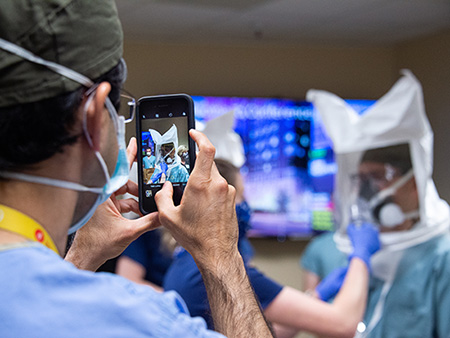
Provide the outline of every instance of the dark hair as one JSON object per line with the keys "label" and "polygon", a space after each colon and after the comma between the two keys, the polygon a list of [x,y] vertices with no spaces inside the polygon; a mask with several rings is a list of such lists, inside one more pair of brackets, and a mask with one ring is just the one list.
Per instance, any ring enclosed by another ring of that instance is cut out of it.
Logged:
{"label": "dark hair", "polygon": [[361,162],[371,162],[386,163],[391,165],[397,168],[404,174],[412,168],[412,164],[411,159],[409,145],[405,143],[386,147],[367,150],[363,155]]}
{"label": "dark hair", "polygon": [[227,182],[234,187],[236,186],[236,182],[237,176],[240,171],[239,168],[236,167],[229,162],[225,160],[219,159],[215,159],[215,163],[218,170],[222,177],[224,177]]}
{"label": "dark hair", "polygon": [[[58,152],[62,152],[64,147],[75,143],[81,134],[75,131],[77,119],[76,113],[82,101],[86,88],[82,87],[74,91],[51,98],[35,102],[0,108],[0,171],[18,171],[34,165],[51,157]],[[109,96],[113,104],[117,107],[120,100],[120,90],[124,81],[125,69],[123,62],[119,62],[115,67],[94,81],[98,83],[105,81],[109,82],[112,88]]]}

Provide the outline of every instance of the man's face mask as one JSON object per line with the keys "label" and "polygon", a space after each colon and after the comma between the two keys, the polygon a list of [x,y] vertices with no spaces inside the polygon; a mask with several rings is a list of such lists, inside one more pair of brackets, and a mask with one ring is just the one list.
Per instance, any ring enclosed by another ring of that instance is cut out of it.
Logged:
{"label": "man's face mask", "polygon": [[[93,150],[97,158],[104,174],[107,183],[102,187],[87,187],[78,183],[14,172],[1,172],[0,176],[7,178],[42,184],[69,189],[82,192],[91,192],[97,194],[98,197],[95,202],[86,213],[77,220],[70,227],[68,233],[72,234],[84,225],[91,218],[97,207],[108,199],[110,195],[121,187],[128,181],[129,173],[129,167],[126,154],[125,135],[125,123],[130,122],[134,116],[134,106],[132,107],[133,111],[130,118],[125,122],[125,117],[119,116],[108,96],[105,103],[115,127],[119,151],[114,173],[110,176],[106,163],[101,155],[97,150]],[[0,48],[5,50],[31,62],[44,66],[61,75],[89,88],[86,93],[87,98],[83,113],[83,128],[84,134],[90,146],[93,149],[93,144],[86,126],[86,111],[95,95],[96,87],[94,83],[88,78],[64,66],[43,59],[18,46],[0,38]],[[130,106],[134,105],[134,99],[131,98]]]}
{"label": "man's face mask", "polygon": [[362,222],[366,221],[379,224],[381,226],[388,228],[392,228],[402,224],[408,219],[417,218],[419,213],[417,209],[411,212],[404,213],[399,205],[394,200],[394,196],[398,190],[414,177],[412,168],[402,176],[399,172],[399,170],[388,164],[376,163],[366,163],[360,166],[360,173],[352,178],[352,184],[356,192],[355,197],[355,201],[351,207],[351,216],[353,222]]}

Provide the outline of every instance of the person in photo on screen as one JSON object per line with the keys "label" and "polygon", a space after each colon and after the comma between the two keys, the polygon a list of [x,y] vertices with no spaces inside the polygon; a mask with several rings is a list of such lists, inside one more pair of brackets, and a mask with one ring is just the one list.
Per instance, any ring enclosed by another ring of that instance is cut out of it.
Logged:
{"label": "person in photo on screen", "polygon": [[181,164],[181,160],[177,153],[176,149],[178,148],[178,131],[176,126],[174,123],[162,136],[159,132],[153,129],[149,129],[149,131],[155,144],[156,162],[155,170],[149,181],[152,183],[164,183],[167,179],[167,181],[180,183],[188,181],[189,173],[187,169]]}
{"label": "person in photo on screen", "polygon": [[178,149],[177,153],[181,160],[181,164],[186,167],[186,168],[189,172],[190,165],[189,162],[189,158],[188,147],[187,147],[184,145],[180,145],[178,148]]}
{"label": "person in photo on screen", "polygon": [[154,171],[156,161],[156,157],[153,155],[152,150],[151,148],[147,148],[146,151],[146,155],[143,159],[143,176],[144,182],[148,182]]}

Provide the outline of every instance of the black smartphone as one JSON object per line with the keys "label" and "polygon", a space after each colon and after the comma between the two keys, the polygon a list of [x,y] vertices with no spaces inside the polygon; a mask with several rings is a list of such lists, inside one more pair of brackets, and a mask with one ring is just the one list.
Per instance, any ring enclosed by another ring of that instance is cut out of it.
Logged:
{"label": "black smartphone", "polygon": [[175,94],[171,95],[164,95],[143,97],[138,100],[136,109],[137,117],[136,121],[137,133],[138,154],[137,158],[138,164],[139,206],[142,213],[147,214],[158,210],[154,198],[155,194],[161,189],[165,181],[170,181],[173,186],[173,198],[175,206],[180,203],[182,195],[195,162],[195,144],[189,135],[189,130],[195,128],[194,107],[192,98],[185,94]]}

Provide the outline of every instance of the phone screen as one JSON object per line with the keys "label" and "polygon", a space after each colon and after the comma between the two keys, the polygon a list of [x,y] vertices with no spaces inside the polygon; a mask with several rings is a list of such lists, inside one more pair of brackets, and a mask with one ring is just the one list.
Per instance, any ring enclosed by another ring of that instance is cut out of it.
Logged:
{"label": "phone screen", "polygon": [[179,204],[195,160],[195,150],[193,142],[188,133],[190,128],[194,128],[193,103],[188,95],[171,95],[169,96],[145,97],[138,101],[138,156],[140,200],[141,212],[146,214],[157,210],[154,198],[155,193],[160,190],[165,181],[172,182],[174,193],[174,204]]}

